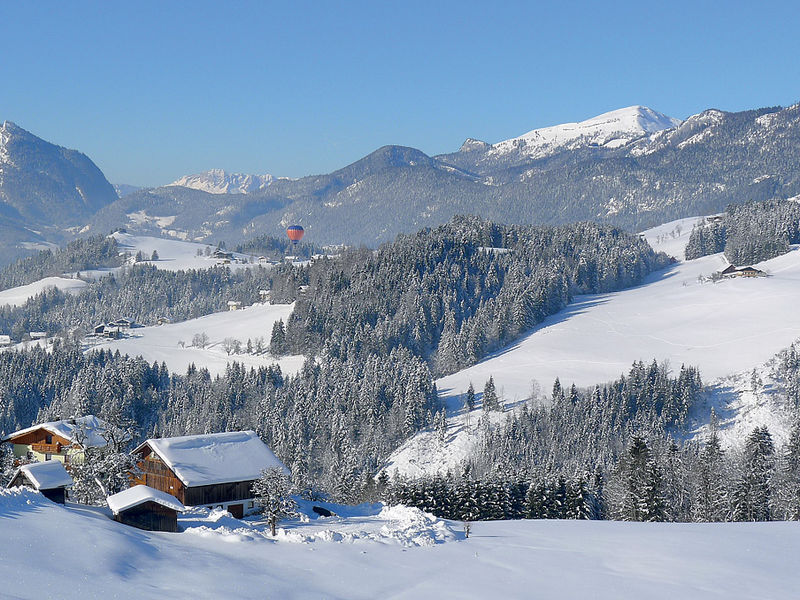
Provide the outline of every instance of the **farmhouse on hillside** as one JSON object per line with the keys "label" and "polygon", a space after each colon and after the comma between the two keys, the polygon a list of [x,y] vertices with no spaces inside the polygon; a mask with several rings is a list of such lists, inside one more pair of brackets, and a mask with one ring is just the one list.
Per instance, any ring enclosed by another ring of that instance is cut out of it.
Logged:
{"label": "farmhouse on hillside", "polygon": [[146,485],[174,496],[186,506],[220,507],[225,509],[238,518],[255,510],[255,501],[251,489],[253,482],[260,477],[262,470],[277,466],[288,473],[288,469],[281,462],[253,431],[243,431],[153,439],[148,439],[132,452],[140,472],[132,474],[132,485]]}
{"label": "farmhouse on hillside", "polygon": [[52,461],[26,464],[18,468],[7,487],[29,487],[41,493],[47,498],[56,503],[64,504],[66,499],[65,489],[74,482],[60,461],[50,460]]}
{"label": "farmhouse on hillside", "polygon": [[0,440],[13,444],[13,454],[16,459],[27,459],[41,462],[57,460],[67,465],[71,463],[82,463],[84,455],[84,450],[89,447],[101,447],[108,444],[104,436],[108,428],[105,422],[93,415],[68,419],[39,424],[17,431]]}
{"label": "farmhouse on hillside", "polygon": [[724,278],[745,277],[767,277],[767,273],[765,272],[750,266],[743,267],[737,269],[734,265],[730,265],[720,272],[719,275]]}
{"label": "farmhouse on hillside", "polygon": [[114,516],[114,520],[127,525],[150,531],[178,532],[177,513],[182,512],[186,509],[179,500],[173,496],[145,485],[138,485],[106,498],[108,505]]}

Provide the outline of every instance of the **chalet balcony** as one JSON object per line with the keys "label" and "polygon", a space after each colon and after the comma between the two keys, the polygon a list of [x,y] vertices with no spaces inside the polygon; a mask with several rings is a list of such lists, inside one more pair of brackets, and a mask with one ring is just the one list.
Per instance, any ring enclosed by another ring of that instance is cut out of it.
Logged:
{"label": "chalet balcony", "polygon": [[31,449],[32,451],[44,454],[59,454],[62,452],[63,448],[62,444],[56,442],[51,444],[43,443],[37,443],[31,444]]}

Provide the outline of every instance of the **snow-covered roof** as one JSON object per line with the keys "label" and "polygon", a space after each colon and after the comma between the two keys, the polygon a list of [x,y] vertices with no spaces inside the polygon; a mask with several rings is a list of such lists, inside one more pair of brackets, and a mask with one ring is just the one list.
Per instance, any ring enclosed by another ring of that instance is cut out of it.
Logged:
{"label": "snow-covered roof", "polygon": [[22,471],[37,490],[46,490],[58,488],[64,486],[72,485],[73,481],[61,462],[56,460],[26,464],[20,467],[14,477]]}
{"label": "snow-covered roof", "polygon": [[254,431],[243,431],[153,439],[149,439],[137,448],[136,452],[148,446],[170,467],[183,484],[190,487],[259,479],[262,470],[274,467],[290,472]]}
{"label": "snow-covered roof", "polygon": [[179,512],[185,511],[185,507],[177,498],[162,491],[154,489],[145,485],[138,485],[108,497],[107,502],[113,513],[116,514],[149,501],[155,502],[161,505],[175,510]]}
{"label": "snow-covered roof", "polygon": [[10,439],[36,430],[42,428],[53,434],[60,436],[75,443],[76,432],[82,428],[85,434],[85,438],[82,444],[85,447],[99,447],[107,445],[107,440],[102,436],[108,428],[106,423],[94,415],[89,415],[73,419],[68,419],[38,424],[15,432],[5,437],[2,441],[6,441]]}

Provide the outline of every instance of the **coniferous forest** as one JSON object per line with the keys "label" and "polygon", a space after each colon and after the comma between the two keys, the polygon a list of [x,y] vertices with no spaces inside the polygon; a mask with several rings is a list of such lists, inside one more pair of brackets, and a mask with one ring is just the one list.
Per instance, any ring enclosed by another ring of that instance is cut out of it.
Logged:
{"label": "coniferous forest", "polygon": [[[800,517],[800,429],[786,447],[777,447],[764,427],[752,432],[743,452],[724,452],[714,430],[704,443],[685,441],[690,412],[702,409],[704,393],[700,373],[692,367],[637,362],[618,380],[583,390],[554,382],[551,394],[531,399],[500,425],[491,425],[487,412],[504,410],[501,400],[485,392],[479,449],[451,474],[411,482],[378,474],[391,452],[418,430],[443,428],[445,413],[434,384],[435,377],[473,364],[566,306],[574,294],[608,292],[635,285],[671,260],[638,237],[608,226],[585,223],[555,227],[503,226],[472,217],[458,217],[443,226],[400,237],[376,250],[352,249],[299,266],[286,263],[269,270],[257,267],[233,273],[226,267],[171,273],[140,264],[94,282],[75,296],[49,290],[20,307],[0,310],[0,329],[20,332],[38,328],[63,337],[48,351],[36,347],[0,354],[0,432],[7,433],[35,422],[91,413],[131,432],[128,446],[150,437],[254,428],[291,470],[299,489],[349,503],[378,499],[415,505],[443,516],[465,520],[508,518],[604,518],[634,520],[760,520]],[[164,365],[101,351],[85,352],[79,331],[98,320],[123,315],[145,324],[165,315],[178,321],[218,311],[232,295],[254,302],[264,288],[271,290],[273,302],[297,302],[292,316],[271,333],[275,353],[304,353],[307,363],[297,375],[284,375],[277,366],[249,370],[234,362],[219,378],[194,365],[185,373],[170,373]],[[798,405],[800,362],[793,347],[782,357],[779,376],[786,398]],[[4,271],[10,283],[61,266],[61,254],[54,253]],[[111,264],[112,251],[95,240],[99,250],[91,264]],[[99,466],[86,477],[112,477]],[[108,460],[97,465],[124,464]]]}
{"label": "coniferous forest", "polygon": [[723,252],[730,263],[737,266],[748,265],[776,257],[789,251],[790,245],[800,243],[800,203],[790,200],[769,200],[767,201],[732,204],[727,208],[721,220],[714,219],[696,226],[692,232],[685,251],[688,260],[715,253]]}

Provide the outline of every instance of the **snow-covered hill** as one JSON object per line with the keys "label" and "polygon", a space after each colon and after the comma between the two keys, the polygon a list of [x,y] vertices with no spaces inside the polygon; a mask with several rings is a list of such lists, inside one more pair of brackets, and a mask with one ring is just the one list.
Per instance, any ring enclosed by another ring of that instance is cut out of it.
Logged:
{"label": "snow-covered hill", "polygon": [[471,538],[464,539],[459,524],[429,517],[415,509],[370,507],[340,512],[346,516],[284,523],[276,539],[264,534],[265,523],[235,520],[224,513],[192,513],[178,520],[182,533],[149,533],[111,521],[102,510],[75,505],[59,506],[28,490],[0,490],[0,539],[4,541],[0,566],[0,596],[11,598],[54,597],[72,599],[124,597],[148,598],[326,598],[355,600],[381,598],[592,598],[596,600],[751,599],[789,600],[797,597],[800,580],[795,558],[800,550],[800,530],[791,522],[700,524],[639,523],[592,521],[506,521],[473,523]]}
{"label": "snow-covered hill", "polygon": [[[154,250],[158,255],[158,260],[145,262],[153,265],[160,269],[174,271],[192,269],[206,269],[221,263],[207,252],[212,252],[215,247],[205,244],[147,236],[134,235],[127,233],[116,232],[112,235],[117,241],[121,251],[135,256],[137,252],[141,252],[147,259],[151,258]],[[257,263],[256,258],[250,255],[233,253],[233,260],[226,265],[235,270],[247,267]]]}
{"label": "snow-covered hill", "polygon": [[493,145],[490,154],[497,156],[517,152],[531,158],[539,158],[561,150],[592,146],[612,148],[623,146],[631,141],[653,133],[678,126],[682,122],[642,106],[632,106],[608,112],[578,123],[567,123],[544,128],[535,129],[521,136],[499,142]]}
{"label": "snow-covered hill", "polygon": [[271,174],[255,175],[227,172],[221,169],[213,169],[202,173],[183,176],[168,185],[186,187],[203,191],[214,194],[244,194],[256,192],[265,189],[274,181],[275,177]]}
{"label": "snow-covered hill", "polygon": [[[292,355],[278,359],[266,352],[257,355],[245,353],[248,338],[255,344],[260,337],[264,345],[268,346],[273,324],[279,320],[286,321],[294,308],[293,304],[276,305],[258,304],[235,311],[221,312],[177,323],[130,329],[128,337],[117,340],[101,340],[88,346],[87,351],[97,348],[108,349],[132,356],[141,356],[149,362],[165,362],[170,371],[177,373],[185,373],[190,364],[209,370],[212,375],[224,374],[226,366],[234,361],[251,368],[279,363],[284,374],[298,372],[303,365],[304,357]],[[203,347],[192,346],[194,335],[206,334],[208,339]],[[237,340],[241,345],[240,351],[228,353],[232,349],[226,340]]]}
{"label": "snow-covered hill", "polygon": [[[797,310],[797,299],[800,294],[800,248],[794,247],[791,252],[756,265],[771,275],[767,278],[739,278],[713,283],[706,278],[728,265],[722,253],[679,263],[651,275],[639,287],[608,294],[579,296],[561,312],[550,317],[517,342],[469,368],[437,380],[437,389],[449,412],[449,441],[443,446],[433,432],[422,432],[394,451],[385,470],[413,476],[453,469],[465,458],[478,439],[477,412],[466,426],[467,416],[461,412],[461,398],[471,382],[479,394],[490,375],[509,409],[528,398],[548,395],[556,377],[564,385],[587,386],[615,379],[628,371],[633,361],[668,361],[674,370],[683,364],[697,366],[713,393],[709,401],[720,413],[723,439],[728,444],[740,443],[742,434],[763,423],[773,427],[779,440],[785,437],[789,425],[776,409],[767,384],[755,392],[750,389],[749,375],[755,367],[768,380],[768,361],[800,337],[800,314]],[[696,217],[672,222],[642,233],[654,247],[681,258]],[[699,436],[705,431],[703,422],[696,423]],[[709,407],[705,405],[703,417],[707,419]]]}
{"label": "snow-covered hill", "polygon": [[[146,260],[143,264],[152,264],[157,268],[171,271],[210,268],[222,262],[205,253],[214,249],[210,245],[146,236],[139,236],[117,232],[112,235],[117,241],[122,252],[128,252],[133,258],[139,251],[149,260],[155,250],[158,255],[158,261]],[[0,291],[0,306],[20,306],[46,289],[55,288],[72,293],[78,293],[87,286],[87,280],[94,279],[117,272],[120,268],[105,268],[64,274],[58,277],[48,277],[33,283]],[[233,260],[226,264],[232,271],[250,267],[254,265],[269,266],[265,263],[259,263],[254,256],[233,252]]]}
{"label": "snow-covered hill", "polygon": [[81,279],[62,277],[48,277],[33,283],[0,291],[0,307],[5,306],[20,306],[26,303],[29,299],[34,297],[47,289],[55,288],[72,293],[76,293],[86,287],[87,283]]}

